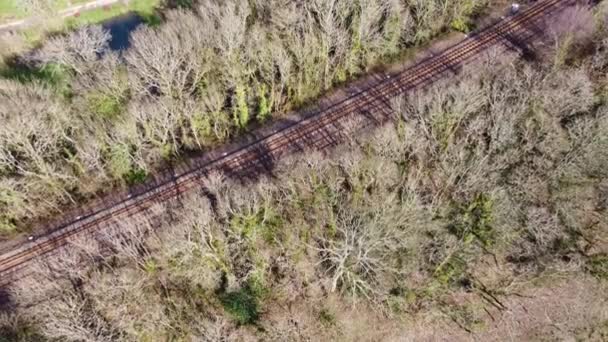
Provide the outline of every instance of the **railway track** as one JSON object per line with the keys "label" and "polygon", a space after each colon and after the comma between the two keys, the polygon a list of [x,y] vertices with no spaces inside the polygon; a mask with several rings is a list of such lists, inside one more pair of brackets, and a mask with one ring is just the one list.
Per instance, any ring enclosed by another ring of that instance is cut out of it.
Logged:
{"label": "railway track", "polygon": [[47,235],[32,242],[28,242],[0,256],[0,286],[5,286],[27,274],[27,264],[33,259],[53,252],[67,245],[69,240],[76,235],[87,234],[110,224],[117,219],[122,219],[144,211],[157,203],[161,203],[200,186],[210,172],[219,171],[234,177],[248,178],[260,173],[271,171],[273,162],[283,155],[308,148],[323,149],[341,142],[345,137],[341,136],[341,122],[357,116],[364,117],[367,124],[379,124],[390,120],[392,116],[390,100],[411,90],[423,87],[449,72],[457,72],[458,68],[478,56],[489,48],[504,43],[525,42],[535,36],[535,24],[549,15],[574,3],[574,0],[544,0],[538,2],[518,14],[499,21],[477,32],[469,34],[467,38],[437,54],[393,75],[382,75],[370,86],[355,93],[343,100],[333,104],[283,128],[233,150],[215,157],[193,160],[190,165],[182,165],[139,190],[117,199],[108,199],[90,209],[85,209],[62,222],[56,223]]}

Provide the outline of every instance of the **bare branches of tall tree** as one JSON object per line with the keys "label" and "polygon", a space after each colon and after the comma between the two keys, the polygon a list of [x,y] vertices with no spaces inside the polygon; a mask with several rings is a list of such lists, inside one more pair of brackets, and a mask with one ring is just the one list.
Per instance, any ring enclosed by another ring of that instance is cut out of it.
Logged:
{"label": "bare branches of tall tree", "polygon": [[133,33],[131,39],[133,43],[125,57],[130,70],[131,80],[137,93],[152,95],[158,94],[182,100],[194,94],[204,75],[209,72],[211,67],[206,50],[209,43],[206,24],[191,13],[183,11],[177,11],[167,14],[171,21],[159,28],[142,27]]}
{"label": "bare branches of tall tree", "polygon": [[10,186],[5,194],[6,198],[2,203],[8,207],[2,208],[7,214],[13,211],[26,212],[34,216],[46,210],[55,208],[59,199],[70,199],[69,193],[65,190],[66,186],[74,181],[73,173],[62,163],[63,159],[62,153],[64,146],[69,145],[72,140],[68,131],[71,125],[66,116],[63,107],[53,99],[49,91],[38,85],[24,85],[14,81],[1,80],[0,85],[0,120],[4,123],[0,133],[0,173],[16,175],[3,184]]}
{"label": "bare branches of tall tree", "polygon": [[39,51],[37,51],[30,58],[32,62],[44,65],[51,63],[55,63],[63,65],[73,70],[78,74],[83,74],[90,65],[99,59],[100,55],[108,49],[109,45],[110,36],[109,32],[100,26],[86,26],[64,36],[55,37],[48,40]]}

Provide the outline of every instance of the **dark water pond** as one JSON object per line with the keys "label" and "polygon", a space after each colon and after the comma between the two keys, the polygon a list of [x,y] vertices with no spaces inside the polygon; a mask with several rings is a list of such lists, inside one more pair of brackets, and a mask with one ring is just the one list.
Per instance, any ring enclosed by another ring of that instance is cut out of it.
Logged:
{"label": "dark water pond", "polygon": [[103,28],[110,31],[111,36],[110,47],[113,51],[120,51],[128,49],[130,46],[130,39],[131,33],[141,25],[145,23],[142,17],[135,13],[128,13],[123,15],[112,18],[102,23]]}

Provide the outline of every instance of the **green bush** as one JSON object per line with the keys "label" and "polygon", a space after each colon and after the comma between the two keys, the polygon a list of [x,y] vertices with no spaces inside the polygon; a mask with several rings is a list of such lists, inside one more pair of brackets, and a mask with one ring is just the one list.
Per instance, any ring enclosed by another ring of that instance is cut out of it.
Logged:
{"label": "green bush", "polygon": [[225,310],[241,325],[252,324],[256,322],[259,317],[259,306],[258,299],[248,284],[245,287],[237,291],[229,292],[222,295],[220,297],[221,302]]}
{"label": "green bush", "polygon": [[237,86],[235,90],[234,105],[234,118],[236,126],[240,128],[245,128],[249,122],[250,119],[249,114],[249,107],[248,109],[246,90],[241,86]]}
{"label": "green bush", "polygon": [[589,257],[586,264],[586,268],[589,273],[598,278],[604,280],[608,280],[608,254],[600,254]]}
{"label": "green bush", "polygon": [[267,243],[271,244],[282,240],[283,236],[281,228],[283,223],[281,217],[269,208],[263,208],[253,213],[242,213],[233,217],[231,221],[231,226],[233,230],[249,241],[256,241],[259,236]]}
{"label": "green bush", "polygon": [[131,171],[131,157],[128,146],[122,144],[120,145],[116,145],[111,147],[108,152],[108,167],[111,174],[115,179],[121,179]]}
{"label": "green bush", "polygon": [[439,283],[439,285],[453,285],[458,281],[463,278],[466,273],[467,269],[467,263],[462,257],[457,255],[449,256],[448,259],[436,268],[434,273],[434,277]]}
{"label": "green bush", "polygon": [[272,113],[272,109],[270,103],[269,103],[267,87],[265,85],[261,85],[259,90],[258,101],[258,112],[257,117],[258,121],[262,122],[268,119]]}
{"label": "green bush", "polygon": [[335,326],[337,321],[335,315],[325,308],[324,308],[320,310],[319,315],[319,320],[324,326],[328,327]]}
{"label": "green bush", "polygon": [[457,18],[452,21],[450,26],[455,30],[460,32],[464,32],[465,33],[471,31],[471,25],[469,21],[465,18]]}
{"label": "green bush", "polygon": [[470,1],[466,0],[457,9],[453,19],[450,25],[453,29],[462,32],[468,32],[474,29],[472,19],[479,15],[482,9],[484,9],[487,5],[485,0],[481,1]]}
{"label": "green bush", "polygon": [[146,170],[140,169],[132,169],[123,175],[123,179],[130,185],[140,184],[144,182],[146,179],[148,174]]}
{"label": "green bush", "polygon": [[57,64],[48,64],[42,67],[29,67],[22,65],[13,63],[9,63],[4,68],[0,70],[0,75],[4,78],[16,80],[24,83],[33,82],[42,82],[51,85],[56,86],[65,81],[67,77],[67,73],[64,67]]}
{"label": "green bush", "polygon": [[89,96],[88,99],[88,105],[91,112],[100,116],[103,118],[111,120],[116,118],[122,114],[125,110],[124,100],[120,98],[114,96],[97,93]]}
{"label": "green bush", "polygon": [[485,247],[491,246],[495,241],[495,232],[492,227],[492,211],[493,203],[486,195],[480,194],[471,202],[464,205],[457,205],[451,212],[449,216],[451,222],[448,226],[448,230],[459,238],[468,243],[476,239]]}
{"label": "green bush", "polygon": [[4,216],[0,216],[0,236],[4,234],[10,234],[14,232],[17,227],[16,226],[14,218],[9,217],[2,215]]}
{"label": "green bush", "polygon": [[194,4],[195,0],[167,0],[166,2],[169,7],[184,8],[192,8]]}

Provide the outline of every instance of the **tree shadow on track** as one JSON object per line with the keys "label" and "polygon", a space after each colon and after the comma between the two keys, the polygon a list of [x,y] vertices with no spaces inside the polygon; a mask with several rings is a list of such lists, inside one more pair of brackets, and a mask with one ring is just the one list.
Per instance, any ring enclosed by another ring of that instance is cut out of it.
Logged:
{"label": "tree shadow on track", "polygon": [[264,175],[274,178],[273,172],[274,172],[276,165],[276,151],[272,151],[267,142],[263,141],[252,146],[248,147],[246,151],[241,153],[233,160],[228,160],[221,164],[220,170],[227,176],[244,182],[254,182],[258,180]]}
{"label": "tree shadow on track", "polygon": [[532,61],[536,60],[536,54],[530,46],[526,39],[522,39],[520,36],[509,33],[501,35],[505,45],[509,50],[517,52],[520,54],[522,59],[526,61]]}

